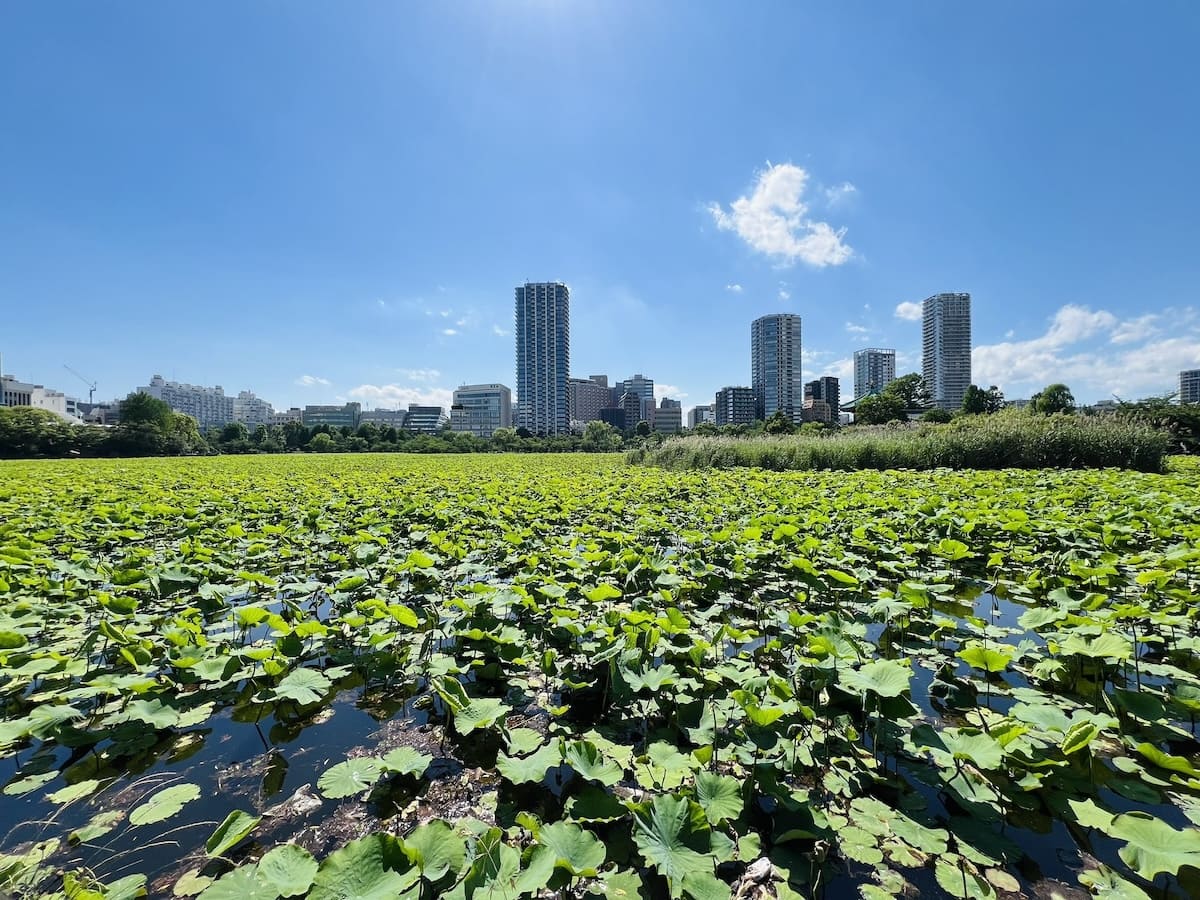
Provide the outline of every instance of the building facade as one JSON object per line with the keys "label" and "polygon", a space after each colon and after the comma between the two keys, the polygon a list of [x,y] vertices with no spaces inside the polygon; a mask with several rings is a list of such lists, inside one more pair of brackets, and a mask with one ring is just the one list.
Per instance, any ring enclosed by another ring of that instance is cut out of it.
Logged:
{"label": "building facade", "polygon": [[293,407],[285,411],[279,411],[272,413],[269,425],[281,426],[293,422],[298,423],[302,423],[303,419],[303,411],[298,407]]}
{"label": "building facade", "polygon": [[463,385],[454,391],[450,415],[450,426],[453,431],[469,433],[484,439],[490,439],[497,429],[512,427],[511,391],[506,385],[494,384]]}
{"label": "building facade", "polygon": [[600,420],[599,411],[611,404],[607,376],[590,376],[585,379],[572,378],[568,379],[569,415],[571,421],[584,423]]}
{"label": "building facade", "polygon": [[826,401],[821,399],[806,397],[804,402],[803,417],[804,422],[817,422],[827,424],[833,424],[837,415],[834,408]]}
{"label": "building facade", "polygon": [[161,375],[155,374],[148,385],[137,388],[138,392],[147,394],[163,401],[174,411],[188,415],[195,419],[199,428],[221,427],[234,420],[234,397],[225,395],[222,386],[207,387],[164,380]]}
{"label": "building facade", "polygon": [[1,375],[0,380],[0,406],[29,407],[47,410],[66,420],[74,417],[68,410],[68,399],[64,393],[49,389],[42,385],[22,382],[10,375]]}
{"label": "building facade", "polygon": [[762,316],[751,325],[752,386],[755,396],[757,417],[766,419],[779,411],[795,422],[801,421],[803,405],[803,386],[801,366],[801,316],[789,313]]}
{"label": "building facade", "polygon": [[398,429],[404,428],[407,415],[407,411],[398,409],[375,409],[362,411],[360,418],[360,424],[373,424],[380,428],[392,427]]}
{"label": "building facade", "polygon": [[259,425],[268,426],[272,424],[274,412],[272,405],[267,401],[257,397],[250,391],[240,391],[233,401],[233,421],[244,422],[251,431]]}
{"label": "building facade", "polygon": [[732,386],[723,388],[717,392],[714,404],[715,424],[719,426],[749,424],[755,420],[757,403],[755,390],[749,387]]}
{"label": "building facade", "polygon": [[1200,369],[1182,370],[1179,375],[1179,403],[1195,403],[1200,404]]}
{"label": "building facade", "polygon": [[823,376],[806,384],[804,393],[805,409],[809,409],[809,401],[822,401],[827,404],[832,412],[832,421],[836,421],[840,410],[840,382],[837,377],[829,376]]}
{"label": "building facade", "polygon": [[854,352],[854,400],[868,395],[880,393],[887,385],[896,380],[896,353],[895,349],[867,348]]}
{"label": "building facade", "polygon": [[689,429],[694,429],[698,425],[706,423],[710,423],[715,424],[715,403],[706,405],[693,407],[689,412],[687,417]]}
{"label": "building facade", "polygon": [[623,411],[626,430],[632,430],[641,422],[646,420],[645,412],[646,408],[642,399],[639,395],[631,391],[626,391],[621,397],[618,405]]}
{"label": "building facade", "polygon": [[330,405],[308,405],[303,408],[301,421],[306,427],[325,426],[336,428],[348,427],[352,429],[357,429],[361,419],[361,404],[357,402],[348,402],[342,406]]}
{"label": "building facade", "polygon": [[449,421],[442,406],[428,406],[416,404],[409,404],[406,415],[404,429],[415,434],[437,434]]}
{"label": "building facade", "polygon": [[971,358],[971,298],[969,293],[941,293],[927,298],[923,305],[923,379],[934,406],[947,410],[960,409],[972,377]]}
{"label": "building facade", "polygon": [[640,398],[642,405],[640,420],[649,421],[653,420],[655,406],[654,387],[654,380],[646,377],[639,373],[617,383],[616,388],[618,398],[627,393],[632,393]]}
{"label": "building facade", "polygon": [[674,434],[682,431],[682,405],[680,401],[663,398],[655,410],[653,422],[653,429],[658,432],[668,434]]}
{"label": "building facade", "polygon": [[517,398],[515,419],[517,425],[535,434],[567,434],[570,429],[568,385],[569,369],[569,289],[564,283],[527,283],[515,289],[516,382]]}

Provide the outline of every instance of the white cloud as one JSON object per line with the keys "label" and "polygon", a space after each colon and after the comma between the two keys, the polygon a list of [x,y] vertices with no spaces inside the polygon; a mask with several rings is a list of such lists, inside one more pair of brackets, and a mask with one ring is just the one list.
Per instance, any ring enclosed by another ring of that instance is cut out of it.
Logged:
{"label": "white cloud", "polygon": [[[821,369],[821,375],[830,374],[842,381],[852,380],[854,373],[854,365],[852,356],[836,360]],[[853,385],[841,386],[842,395],[847,399],[853,394]]]}
{"label": "white cloud", "polygon": [[305,387],[322,386],[329,386],[331,382],[324,378],[307,374],[304,374],[297,378],[294,383],[299,386]]}
{"label": "white cloud", "polygon": [[1015,329],[1008,329],[1004,335],[1006,339],[1011,339],[1015,334]]}
{"label": "white cloud", "polygon": [[654,395],[657,401],[666,398],[682,400],[690,395],[677,386],[663,383],[656,383],[654,389]]}
{"label": "white cloud", "polygon": [[393,408],[405,407],[411,403],[422,405],[441,406],[446,409],[451,405],[453,392],[448,389],[434,387],[420,388],[395,384],[376,385],[372,384],[362,384],[350,390],[347,395],[371,406]]}
{"label": "white cloud", "polygon": [[442,330],[442,334],[448,336],[453,336],[459,333],[455,328],[446,328]]}
{"label": "white cloud", "polygon": [[923,316],[923,309],[922,304],[914,302],[906,301],[898,304],[895,309],[894,315],[898,318],[908,321],[920,321]]}
{"label": "white cloud", "polygon": [[493,324],[492,329],[494,334],[501,337],[507,337],[510,333],[509,331],[503,328],[498,324]]}
{"label": "white cloud", "polygon": [[[1078,400],[1086,402],[1114,395],[1130,400],[1175,389],[1178,371],[1200,360],[1200,332],[1190,322],[1190,310],[1172,315],[1182,326],[1173,337],[1162,339],[1153,323],[1163,314],[1150,314],[1124,321],[1104,310],[1094,311],[1076,304],[1059,308],[1043,335],[1023,341],[1008,341],[977,347],[972,354],[973,379],[978,385],[997,384],[1012,398],[1027,396],[1047,384],[1059,381],[1069,384]],[[1124,349],[1112,350],[1113,343]]]}
{"label": "white cloud", "polygon": [[441,376],[440,371],[436,369],[400,369],[398,371],[411,381],[424,382],[430,382],[438,380]]}
{"label": "white cloud", "polygon": [[862,325],[851,322],[845,322],[845,330],[851,334],[860,335],[864,335],[868,333],[869,329]]}
{"label": "white cloud", "polygon": [[785,302],[791,299],[791,293],[785,289],[781,288],[778,292],[778,299]]}
{"label": "white cloud", "polygon": [[1112,344],[1125,344],[1140,341],[1159,334],[1160,330],[1156,324],[1162,316],[1156,314],[1147,314],[1137,318],[1121,322],[1114,331],[1110,339]]}
{"label": "white cloud", "polygon": [[836,205],[857,192],[857,188],[849,182],[844,182],[839,185],[827,188],[824,191],[827,203],[831,207]]}
{"label": "white cloud", "polygon": [[743,288],[740,284],[736,283],[730,283],[725,286],[725,290],[729,292],[739,294],[743,292]]}
{"label": "white cloud", "polygon": [[773,258],[786,265],[800,261],[815,267],[844,264],[852,255],[852,248],[843,242],[846,228],[835,229],[826,222],[814,221],[808,217],[808,205],[802,200],[809,176],[804,169],[792,164],[768,165],[757,173],[757,180],[749,196],[743,195],[732,202],[727,211],[717,202],[709,203],[708,211],[719,229],[733,231],[752,249]]}

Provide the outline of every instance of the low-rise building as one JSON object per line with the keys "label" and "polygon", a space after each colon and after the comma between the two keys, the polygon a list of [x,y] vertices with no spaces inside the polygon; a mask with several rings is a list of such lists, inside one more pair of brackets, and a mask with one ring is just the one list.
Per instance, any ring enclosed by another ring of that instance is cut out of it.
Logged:
{"label": "low-rise building", "polygon": [[360,417],[360,425],[370,423],[382,428],[391,427],[398,429],[404,428],[407,416],[407,410],[376,409],[363,411]]}
{"label": "low-rise building", "polygon": [[715,413],[715,422],[718,426],[751,424],[755,421],[756,409],[756,400],[754,391],[751,387],[737,386],[727,386],[717,392],[714,403]]}
{"label": "low-rise building", "polygon": [[[805,384],[804,394],[805,400],[823,401],[829,406],[831,417],[836,416],[841,407],[840,400],[840,383],[838,378],[833,376],[823,376]],[[806,401],[805,410],[809,408]]]}
{"label": "low-rise building", "polygon": [[244,422],[251,431],[260,425],[267,426],[271,424],[274,411],[272,405],[267,401],[256,396],[253,392],[242,390],[233,401],[233,421]]}
{"label": "low-rise building", "polygon": [[292,422],[299,423],[303,423],[303,411],[298,407],[293,407],[285,411],[278,411],[272,413],[269,424],[276,426],[281,426]]}
{"label": "low-rise building", "polygon": [[404,428],[410,432],[420,434],[437,434],[448,421],[442,406],[428,406],[416,404],[410,404],[407,411]]}
{"label": "low-rise building", "polygon": [[361,406],[360,402],[352,401],[341,406],[333,405],[306,405],[302,412],[302,422],[306,427],[325,426],[336,428],[348,427],[355,430],[360,423],[361,411]]}
{"label": "low-rise building", "polygon": [[43,385],[18,381],[13,375],[1,375],[0,380],[0,406],[27,407],[47,410],[54,413],[64,420],[68,420],[72,418],[68,411],[66,394],[47,388]]}
{"label": "low-rise building", "polygon": [[450,426],[452,431],[469,433],[483,439],[490,439],[498,429],[512,427],[512,413],[511,390],[502,383],[462,385],[454,391],[450,415]]}
{"label": "low-rise building", "polygon": [[830,424],[834,422],[834,407],[829,403],[823,400],[809,398],[804,400],[803,421]]}

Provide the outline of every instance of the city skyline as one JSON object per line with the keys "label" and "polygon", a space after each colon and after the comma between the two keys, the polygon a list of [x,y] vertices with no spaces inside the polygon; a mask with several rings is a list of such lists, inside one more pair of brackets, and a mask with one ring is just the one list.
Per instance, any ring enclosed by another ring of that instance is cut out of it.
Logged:
{"label": "city skyline", "polygon": [[[448,405],[456,385],[511,381],[511,286],[531,276],[565,280],[575,301],[572,370],[654,373],[658,392],[693,406],[748,378],[742,354],[726,349],[752,319],[780,310],[802,315],[808,344],[801,378],[850,377],[854,349],[895,347],[898,373],[920,370],[919,303],[937,290],[969,290],[974,298],[973,380],[1019,399],[1056,380],[1070,384],[1081,402],[1168,393],[1200,360],[1200,262],[1195,255],[1200,127],[1178,112],[1200,104],[1200,88],[1187,66],[1200,13],[1189,7],[1019,3],[993,8],[936,2],[914,9],[848,4],[826,9],[772,5],[699,11],[664,5],[478,4],[472,10],[364,4],[349,14],[307,6],[202,9],[141,5],[106,11],[80,4],[69,16],[32,3],[9,10],[0,53],[0,98],[16,139],[0,143],[0,291],[7,372],[62,390],[84,387],[61,369],[64,363],[100,384],[99,398],[126,393],[156,371],[171,380],[251,389],[280,407],[356,400],[367,406]],[[723,58],[731,42],[760,48],[737,66],[703,66],[701,60]],[[1005,44],[1006,54],[980,59],[971,49],[982,32]],[[545,47],[542,65],[526,66],[527,47]]]}

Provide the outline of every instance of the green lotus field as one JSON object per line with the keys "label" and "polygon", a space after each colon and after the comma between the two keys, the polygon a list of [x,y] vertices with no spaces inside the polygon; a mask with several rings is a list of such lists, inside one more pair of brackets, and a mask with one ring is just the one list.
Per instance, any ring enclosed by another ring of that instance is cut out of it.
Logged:
{"label": "green lotus field", "polygon": [[73,898],[200,897],[209,900],[580,897],[710,898],[881,897],[1200,897],[1200,635],[1200,478],[1116,471],[866,472],[663,471],[591,455],[430,457],[361,455],[0,463],[0,896]]}

